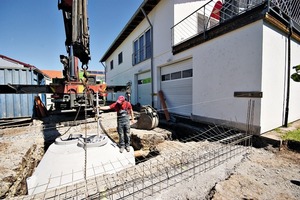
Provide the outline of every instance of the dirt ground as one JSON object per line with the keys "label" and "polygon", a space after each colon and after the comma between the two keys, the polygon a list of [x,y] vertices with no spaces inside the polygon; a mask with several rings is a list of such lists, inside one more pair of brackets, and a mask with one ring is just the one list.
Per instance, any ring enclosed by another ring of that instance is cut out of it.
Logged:
{"label": "dirt ground", "polygon": [[[217,200],[238,199],[256,199],[261,200],[274,199],[278,200],[285,199],[300,199],[300,153],[283,148],[279,152],[279,148],[274,148],[270,146],[262,148],[256,148],[252,147],[250,153],[239,156],[213,169],[199,175],[187,181],[182,182],[145,199],[186,199],[192,200],[201,199],[213,199]],[[23,134],[19,134],[13,131],[9,132],[2,131],[0,138],[0,156],[1,160],[0,167],[1,188],[10,186],[2,183],[9,181],[8,177],[13,181],[15,180],[14,175],[18,173],[16,169],[20,169],[19,164],[22,163],[19,159],[26,156],[27,151],[23,152],[28,146],[34,144],[38,145],[43,143],[43,137],[37,131],[33,132],[24,129]],[[114,115],[106,112],[103,123],[107,129],[115,127]],[[299,125],[298,121],[295,125]]]}
{"label": "dirt ground", "polygon": [[[163,199],[161,200],[173,199],[182,200],[180,199],[193,200],[209,199],[218,200],[232,200],[237,199],[250,200],[267,200],[271,199],[282,200],[293,200],[300,199],[300,152],[289,149],[285,146],[278,147],[274,148],[272,144],[268,144],[263,147],[259,148],[252,147],[249,153],[236,157],[217,167],[205,173],[199,175],[187,181],[182,182],[174,187],[169,188],[161,193],[146,199]],[[288,131],[300,128],[300,120],[290,124],[288,128],[281,128],[267,133],[268,137],[279,139],[279,137]]]}
{"label": "dirt ground", "polygon": [[182,182],[174,187],[169,188],[161,193],[146,199],[164,199],[162,200],[172,199],[183,200],[181,199],[192,200],[210,199],[219,200],[240,199],[267,200],[271,199],[282,200],[293,200],[300,199],[300,154],[286,150],[275,153],[269,150],[252,148],[251,153],[241,158],[236,158],[203,174],[199,174],[191,180]]}
{"label": "dirt ground", "polygon": [[215,186],[215,194],[213,195],[213,199],[284,199],[300,199],[300,154],[286,150],[283,150],[275,153],[261,149],[253,149],[253,152],[242,162],[237,165],[235,170],[227,180],[222,181]]}

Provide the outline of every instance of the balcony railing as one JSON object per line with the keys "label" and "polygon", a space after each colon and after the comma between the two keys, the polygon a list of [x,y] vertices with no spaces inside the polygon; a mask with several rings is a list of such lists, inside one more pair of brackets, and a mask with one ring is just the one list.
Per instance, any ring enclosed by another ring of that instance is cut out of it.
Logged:
{"label": "balcony railing", "polygon": [[300,0],[222,0],[224,1],[216,0],[212,0],[207,3],[192,13],[172,27],[172,45],[174,46],[184,42],[192,38],[197,35],[204,33],[214,27],[219,25],[224,22],[240,15],[264,3],[267,3],[269,9],[281,16],[285,15],[290,19],[296,28],[299,27],[300,21]]}
{"label": "balcony railing", "polygon": [[291,25],[299,31],[300,31],[300,1],[298,0],[269,0],[269,8],[272,10],[284,19],[286,20],[290,20]]}
{"label": "balcony railing", "polygon": [[132,54],[132,64],[133,66],[141,62],[150,58],[152,53],[151,49],[151,45],[144,45],[142,48],[136,51]]}

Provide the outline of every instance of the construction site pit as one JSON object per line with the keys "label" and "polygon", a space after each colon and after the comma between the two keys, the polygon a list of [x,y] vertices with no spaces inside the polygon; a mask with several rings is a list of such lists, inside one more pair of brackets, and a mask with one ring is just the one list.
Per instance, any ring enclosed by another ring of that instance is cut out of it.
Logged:
{"label": "construction site pit", "polygon": [[[98,197],[104,195],[113,199],[133,197],[146,199],[154,195],[149,193],[161,192],[183,181],[189,180],[199,174],[208,173],[219,166],[223,165],[231,160],[235,160],[236,164],[248,154],[253,144],[252,136],[234,129],[210,125],[191,124],[179,122],[167,122],[161,119],[159,127],[149,130],[136,129],[132,124],[131,135],[131,144],[135,151],[136,165],[130,169],[122,171],[113,175],[103,175],[96,178],[96,185],[98,185],[98,189],[91,189],[90,196]],[[50,116],[49,118],[42,120],[33,120],[29,126],[24,126],[1,129],[0,138],[1,168],[1,188],[0,198],[5,198],[12,197],[24,199],[33,197],[27,196],[26,179],[30,177],[42,158],[47,148],[61,136],[76,133],[80,133],[84,135],[84,132],[103,133],[93,118],[84,119],[80,119],[76,121],[67,120],[68,118],[64,117],[65,121],[55,122],[61,119],[54,119]],[[116,118],[115,113],[105,113],[105,117],[102,117],[101,124],[109,138],[118,143],[118,135],[116,129]],[[71,196],[75,193],[64,188],[60,190],[56,190],[54,195],[62,195]],[[77,191],[76,195],[80,198],[86,196],[85,192],[81,193]],[[100,184],[104,184],[102,188],[106,188],[105,191],[99,189]],[[211,195],[212,186],[208,191],[206,195]],[[75,186],[80,189],[83,185],[79,183]],[[123,191],[124,183],[129,190]],[[76,138],[82,135],[72,135]],[[44,197],[49,193],[47,192],[42,195]],[[48,192],[53,196],[53,191]],[[107,180],[103,183],[101,180]]]}
{"label": "construction site pit", "polygon": [[[2,189],[0,197],[2,198],[23,195],[27,195],[26,178],[30,177],[42,158],[48,147],[54,142],[59,143],[72,142],[83,136],[79,134],[74,134],[74,132],[83,134],[90,131],[103,133],[103,130],[99,130],[97,124],[93,118],[71,121],[71,116],[60,116],[55,118],[51,116],[43,120],[33,120],[30,125],[23,126],[20,124],[15,127],[9,128],[8,127],[1,129],[1,151],[4,155],[0,157],[2,165],[1,170]],[[165,154],[170,149],[182,149],[181,145],[188,142],[211,141],[221,139],[211,135],[208,139],[206,135],[211,127],[206,126],[201,128],[178,123],[162,123],[162,125],[152,130],[145,130],[135,129],[133,124],[131,131],[131,143],[135,151],[136,164],[148,161],[159,155]],[[106,119],[101,122],[105,129],[106,133],[114,142],[118,143],[118,135],[116,129],[115,119],[107,119],[114,118],[114,113],[107,113]],[[57,121],[65,118],[65,120],[59,122]],[[60,138],[67,137],[63,140]],[[73,137],[71,141],[70,137]]]}

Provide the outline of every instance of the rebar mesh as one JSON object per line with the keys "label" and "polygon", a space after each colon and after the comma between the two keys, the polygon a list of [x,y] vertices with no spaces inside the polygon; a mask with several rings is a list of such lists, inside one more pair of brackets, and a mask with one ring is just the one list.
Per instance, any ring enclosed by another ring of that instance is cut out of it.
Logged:
{"label": "rebar mesh", "polygon": [[[180,141],[166,141],[165,149],[161,149],[160,154],[136,165],[136,166],[114,173],[101,174],[88,177],[86,182],[84,181],[54,189],[49,187],[47,191],[39,194],[20,197],[22,199],[79,199],[87,198],[96,199],[103,197],[110,199],[140,199],[154,194],[175,185],[180,182],[191,178],[198,174],[205,172],[218,166],[230,159],[239,155],[247,153],[251,144],[251,135],[234,129],[216,125],[210,125],[199,130],[198,133],[190,137],[185,138]],[[91,170],[96,172],[98,167],[105,168],[105,166],[93,166]],[[62,179],[62,177],[53,177],[51,178]],[[72,171],[68,176],[72,176]],[[124,163],[122,160],[120,163]]]}

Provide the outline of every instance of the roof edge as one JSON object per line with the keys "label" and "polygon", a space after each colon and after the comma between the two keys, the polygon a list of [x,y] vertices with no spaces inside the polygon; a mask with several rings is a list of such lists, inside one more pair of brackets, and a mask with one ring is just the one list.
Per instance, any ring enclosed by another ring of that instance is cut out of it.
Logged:
{"label": "roof edge", "polygon": [[[143,17],[138,17],[138,16],[141,11],[141,9],[147,6],[151,6],[151,3],[155,5],[153,7],[149,12],[161,1],[159,0],[144,0],[143,2],[135,12],[119,34],[115,39],[107,50],[99,61],[99,62],[103,62],[112,54],[114,50],[118,48],[122,42],[127,38],[133,30],[130,30],[130,26],[133,22],[135,19],[137,22],[136,26],[138,26],[145,18],[144,14]],[[126,30],[130,31],[128,32],[130,33],[126,33]],[[123,38],[120,37],[124,36],[123,37]],[[123,41],[121,42],[119,41]]]}

